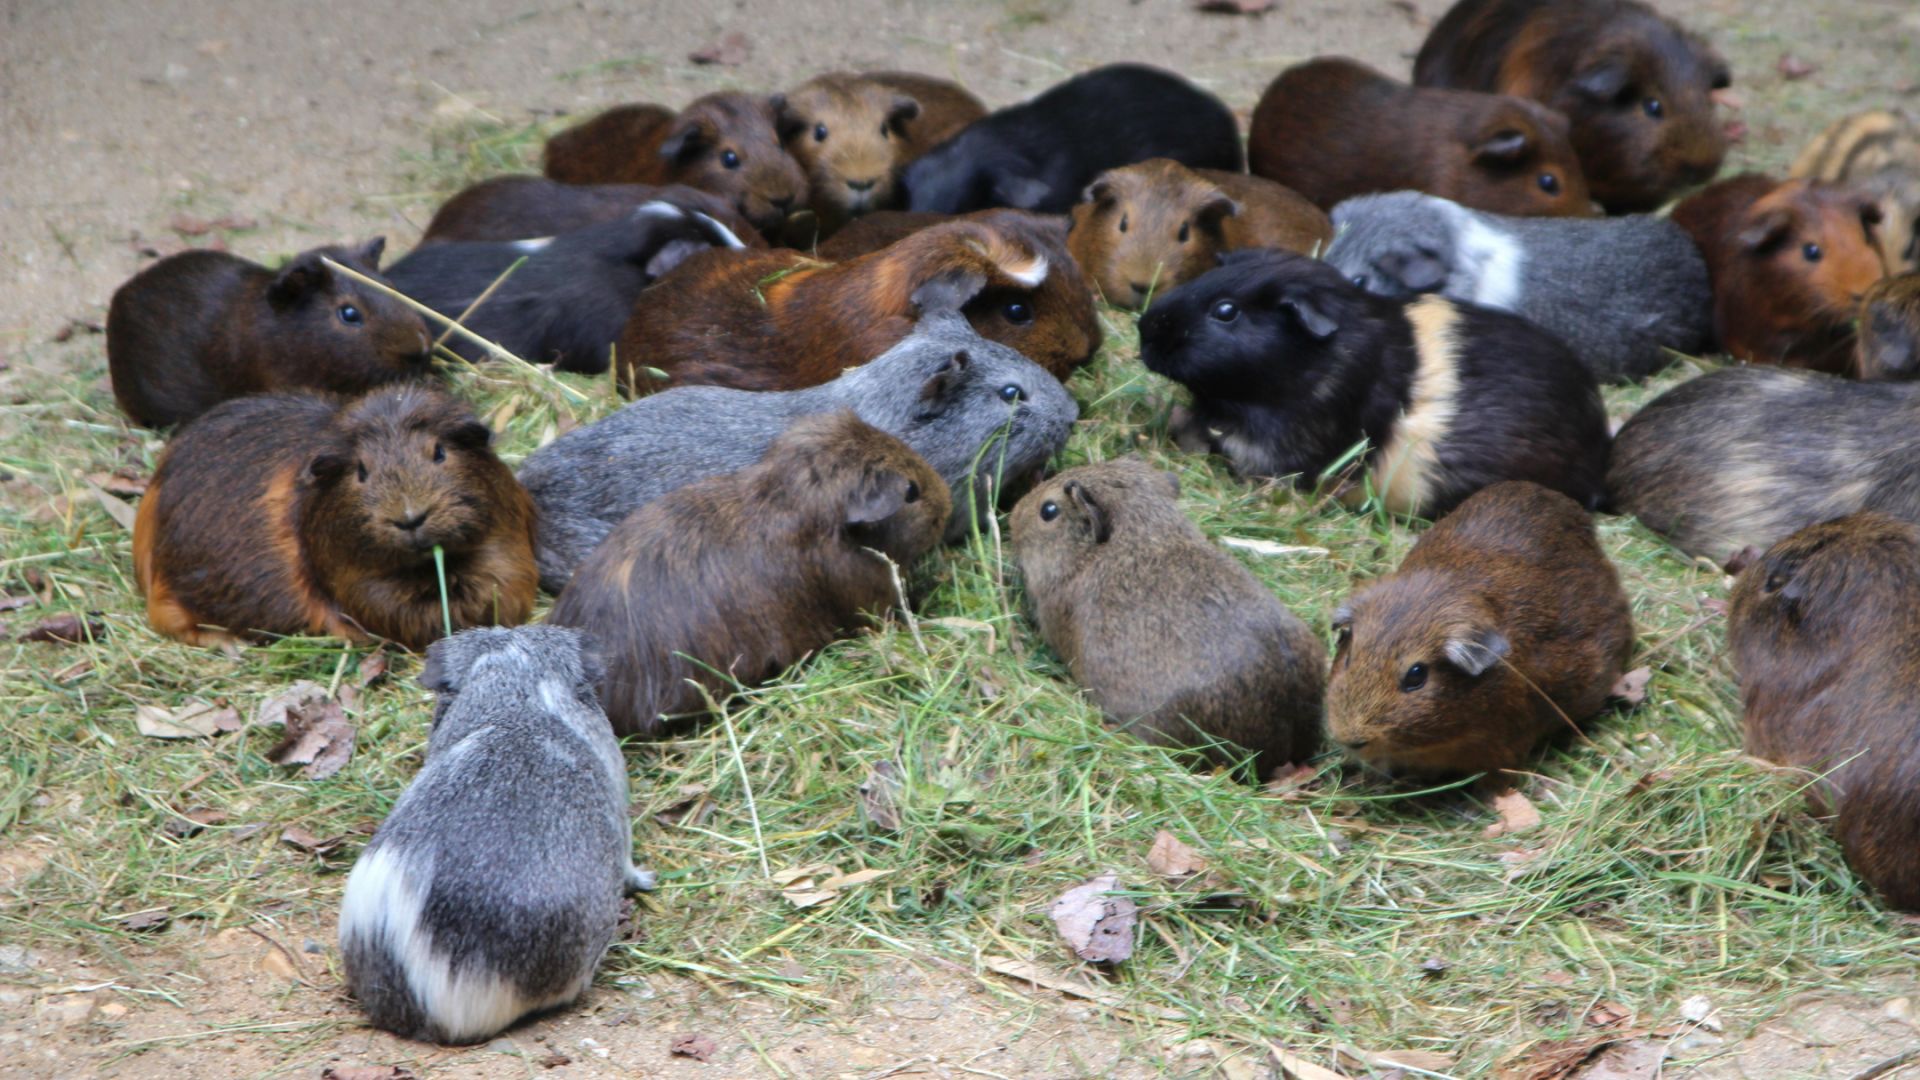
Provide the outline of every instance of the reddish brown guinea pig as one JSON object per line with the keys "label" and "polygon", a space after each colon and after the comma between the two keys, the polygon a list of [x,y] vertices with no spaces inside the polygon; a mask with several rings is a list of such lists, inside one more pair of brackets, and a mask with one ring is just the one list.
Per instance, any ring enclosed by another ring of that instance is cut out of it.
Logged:
{"label": "reddish brown guinea pig", "polygon": [[[982,336],[1009,346],[1062,379],[1090,359],[1102,341],[1091,292],[1054,234],[1026,222],[1025,215],[1000,220],[959,220],[918,231],[879,251],[834,265],[791,251],[709,251],[695,254],[641,295],[616,347],[618,385],[629,396],[678,385],[720,385],[752,390],[785,390],[817,385],[876,357],[909,334],[918,316],[941,309],[962,311]],[[649,367],[667,374],[664,382],[643,371]]]}
{"label": "reddish brown guinea pig", "polygon": [[454,628],[523,622],[532,611],[538,582],[532,556],[534,506],[514,476],[489,448],[490,432],[464,405],[428,386],[410,385],[379,390],[355,400],[304,394],[257,395],[223,403],[180,431],[169,444],[139,505],[133,537],[135,573],[156,631],[192,643],[209,645],[292,634],[329,634],[355,641],[380,636],[417,650],[443,635],[443,615],[434,548],[444,551],[448,609]]}
{"label": "reddish brown guinea pig", "polygon": [[1412,189],[1443,197],[1475,209],[1510,215],[1589,216],[1596,212],[1563,115],[1524,98],[1464,91],[1412,88],[1348,58],[1321,58],[1286,70],[1267,87],[1253,113],[1248,144],[1250,171],[1291,188],[1327,211],[1349,196]]}
{"label": "reddish brown guinea pig", "polygon": [[1107,171],[1094,181],[1073,211],[1068,246],[1076,262],[1108,302],[1130,307],[1143,306],[1150,293],[1162,292],[1216,267],[1220,253],[1249,248],[1278,248],[1312,256],[1325,248],[1334,234],[1327,214],[1298,194],[1280,184],[1254,176],[1209,169],[1192,169],[1170,159],[1160,158]]}
{"label": "reddish brown guinea pig", "polygon": [[804,173],[780,143],[775,117],[779,99],[725,91],[698,98],[677,115],[658,105],[622,105],[550,137],[544,148],[543,171],[551,179],[574,184],[681,184],[726,197],[763,235],[778,237],[790,211],[807,204],[808,189]]}
{"label": "reddish brown guinea pig", "polygon": [[741,242],[751,247],[766,247],[766,241],[732,203],[712,193],[677,184],[567,184],[535,175],[507,175],[483,180],[460,191],[437,210],[419,243],[454,242],[497,242],[554,236],[625,217],[645,202],[662,201],[707,214],[728,228]]}
{"label": "reddish brown guinea pig", "polygon": [[1861,306],[1856,354],[1856,373],[1861,379],[1920,380],[1920,271],[1884,278],[1866,293]]}
{"label": "reddish brown guinea pig", "polygon": [[1688,232],[1703,253],[1713,288],[1715,328],[1720,347],[1740,360],[1845,374],[1854,366],[1855,320],[1863,294],[1886,273],[1877,228],[1881,213],[1874,199],[1848,188],[1802,180],[1778,181],[1760,174],[1745,174],[1719,182],[1679,203],[1671,219]]}
{"label": "reddish brown guinea pig", "polygon": [[[1038,222],[1053,222],[1057,216],[1007,209],[996,209],[957,215],[926,211],[881,210],[870,213],[853,220],[827,239],[818,242],[813,249],[818,258],[831,262],[841,262],[880,250],[912,234],[933,226],[961,219],[980,220],[980,215],[1022,214]],[[1063,252],[1066,233],[1065,219],[1059,219],[1057,229]]]}

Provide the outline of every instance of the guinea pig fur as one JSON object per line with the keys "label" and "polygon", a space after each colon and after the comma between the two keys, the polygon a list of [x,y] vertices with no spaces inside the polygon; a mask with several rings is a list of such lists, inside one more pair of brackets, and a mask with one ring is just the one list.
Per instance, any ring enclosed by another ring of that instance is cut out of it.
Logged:
{"label": "guinea pig fur", "polygon": [[1856,352],[1856,374],[1863,379],[1920,379],[1920,273],[1909,273],[1884,279],[1869,290],[1862,301]]}
{"label": "guinea pig fur", "polygon": [[1920,119],[1904,111],[1873,110],[1851,115],[1837,121],[1804,149],[1790,170],[1790,178],[1842,183],[1875,199],[1883,217],[1879,232],[1890,275],[1920,271]]}
{"label": "guinea pig fur", "polygon": [[1809,789],[1816,812],[1830,817],[1847,862],[1896,909],[1920,910],[1920,731],[1913,722],[1913,703],[1920,694],[1920,664],[1912,647],[1920,635],[1920,532],[1912,524],[1873,513],[1859,513],[1802,528],[1777,543],[1741,571],[1730,598],[1728,638],[1742,693],[1744,743],[1749,754],[1817,776]]}
{"label": "guinea pig fur", "polygon": [[1352,196],[1385,191],[1417,190],[1497,213],[1540,216],[1590,216],[1595,212],[1563,115],[1526,99],[1465,91],[1412,88],[1347,58],[1321,58],[1285,70],[1265,89],[1252,115],[1248,146],[1250,172],[1284,184],[1326,210]]}
{"label": "guinea pig fur", "polygon": [[[597,375],[608,370],[610,350],[642,289],[698,251],[714,247],[742,249],[743,243],[723,225],[706,214],[663,201],[652,201],[619,218],[548,239],[498,242],[451,242],[422,246],[390,267],[387,275],[397,289],[531,363],[552,363],[559,369]],[[459,335],[452,335],[447,345],[469,361],[480,362],[489,351]]]}
{"label": "guinea pig fur", "polygon": [[1653,211],[1684,189],[1711,179],[1722,163],[1727,142],[1713,109],[1712,92],[1730,85],[1729,66],[1701,40],[1639,0],[1584,0],[1549,4],[1534,0],[1459,0],[1434,27],[1419,53],[1414,68],[1415,85],[1507,94],[1539,101],[1568,117],[1573,144],[1593,196],[1612,213]]}
{"label": "guinea pig fur", "polygon": [[1858,382],[1819,374],[1762,367],[1728,367],[1678,385],[1642,408],[1618,432],[1607,480],[1612,509],[1631,514],[1686,553],[1722,564],[1745,547],[1765,548],[1805,526],[1865,509],[1920,523],[1920,480],[1910,463],[1920,459],[1920,383]]}
{"label": "guinea pig fur", "polygon": [[1163,291],[1207,272],[1223,251],[1268,247],[1317,255],[1334,235],[1326,214],[1298,194],[1274,182],[1239,173],[1193,169],[1163,158],[1106,171],[1088,187],[1082,201],[1074,207],[1068,245],[1077,263],[1110,303],[1139,308],[1153,290]]}
{"label": "guinea pig fur", "polygon": [[[995,208],[958,215],[904,211],[876,211],[854,220],[813,249],[817,258],[831,262],[842,262],[883,249],[927,228],[957,221],[971,221],[1015,230],[1032,236],[1047,246],[1049,256],[1072,262],[1067,244],[1070,221],[1067,215],[1037,213],[1007,208]],[[1091,289],[1073,262],[1073,278],[1087,288],[1090,302],[1092,297]]]}
{"label": "guinea pig fur", "polygon": [[[878,355],[906,336],[919,315],[946,310],[962,311],[982,336],[1009,345],[1062,379],[1091,359],[1101,340],[1093,298],[1078,270],[1044,230],[980,221],[958,221],[919,231],[881,251],[839,264],[825,264],[795,252],[699,252],[641,296],[618,342],[616,375],[621,391],[630,395],[681,385],[719,385],[758,390],[794,389],[819,384]],[[643,372],[648,366],[667,375],[664,383]]]}
{"label": "guinea pig fur", "polygon": [[1173,73],[1140,64],[1114,64],[1073,77],[1026,102],[990,113],[909,164],[903,176],[908,210],[958,213],[998,206],[1065,214],[1100,172],[1160,156],[1194,167],[1239,171],[1244,161],[1234,115],[1221,101]]}
{"label": "guinea pig fur", "polygon": [[1805,181],[1780,182],[1755,174],[1744,174],[1715,184],[1675,206],[1671,220],[1688,231],[1704,255],[1715,295],[1715,329],[1720,346],[1739,360],[1842,373],[1852,367],[1855,339],[1854,321],[1863,293],[1885,274],[1885,263],[1876,230],[1881,214],[1873,199],[1849,189]]}
{"label": "guinea pig fur", "polygon": [[465,631],[430,647],[421,682],[438,694],[424,764],[361,853],[347,881],[339,921],[339,942],[348,988],[374,1025],[403,1037],[445,1043],[482,1042],[532,1013],[567,1004],[583,994],[618,925],[623,893],[653,887],[654,875],[633,867],[625,760],[594,694],[602,667],[573,630],[547,626]]}
{"label": "guinea pig fur", "polygon": [[602,223],[621,220],[648,202],[662,201],[707,215],[720,223],[748,247],[765,247],[767,241],[728,199],[684,185],[614,184],[567,184],[535,175],[507,175],[480,181],[455,194],[434,213],[420,242],[421,246],[443,242],[511,241],[550,237]]}
{"label": "guinea pig fur", "polygon": [[1713,297],[1704,260],[1686,232],[1668,220],[1644,215],[1591,219],[1505,217],[1471,210],[1449,201],[1411,191],[1348,199],[1332,212],[1336,235],[1325,260],[1369,291],[1398,300],[1428,293],[1520,314],[1562,339],[1600,381],[1637,381],[1668,365],[1674,354],[1698,355],[1711,343]]}
{"label": "guinea pig fur", "polygon": [[657,105],[619,106],[551,137],[544,147],[543,172],[551,179],[574,184],[682,184],[726,197],[764,235],[777,238],[790,211],[807,204],[809,191],[803,170],[781,145],[776,122],[780,98],[721,91],[697,99],[676,115]]}
{"label": "guinea pig fur", "polygon": [[[1252,251],[1228,255],[1224,265],[1157,298],[1140,322],[1142,360],[1149,369],[1186,386],[1193,394],[1193,410],[1175,426],[1181,445],[1222,454],[1240,476],[1289,477],[1309,489],[1335,461],[1365,438],[1370,448],[1362,464],[1372,490],[1390,512],[1437,517],[1483,486],[1503,480],[1530,480],[1558,490],[1591,509],[1600,503],[1608,444],[1606,416],[1594,378],[1558,339],[1518,316],[1428,295],[1404,305],[1364,291],[1326,263],[1286,252]],[[1366,491],[1356,481],[1343,492],[1351,503]]]}
{"label": "guinea pig fur", "polygon": [[1225,742],[1253,752],[1255,780],[1282,763],[1307,761],[1319,747],[1327,658],[1320,640],[1235,559],[1212,545],[1178,507],[1178,479],[1129,457],[1067,470],[1028,492],[1009,516],[1013,548],[1042,637],[1118,726],[1153,744],[1205,748],[1224,761],[1238,756]]}
{"label": "guinea pig fur", "polygon": [[1333,616],[1337,641],[1327,699],[1329,735],[1360,760],[1391,775],[1446,775],[1514,768],[1524,762],[1542,740],[1598,713],[1626,666],[1634,641],[1629,602],[1584,510],[1564,496],[1531,483],[1509,482],[1485,487],[1422,535],[1397,571],[1363,587]]}
{"label": "guinea pig fur", "polygon": [[375,635],[418,650],[443,634],[443,614],[433,548],[444,550],[448,607],[454,627],[520,623],[530,615],[538,584],[532,556],[533,508],[527,495],[489,448],[490,432],[465,406],[426,385],[410,384],[376,391],[356,400],[297,394],[256,395],[221,404],[178,432],[168,446],[139,505],[133,539],[135,572],[156,631],[199,645],[301,633],[330,634],[357,641]]}
{"label": "guinea pig fur", "polygon": [[995,496],[1008,505],[1065,445],[1078,412],[1073,399],[1053,376],[1010,348],[980,338],[963,318],[947,311],[925,317],[908,337],[872,361],[816,387],[784,392],[756,392],[711,386],[680,387],[643,398],[595,423],[570,431],[526,458],[519,473],[539,511],[536,548],[543,586],[557,593],[578,565],[623,517],[667,493],[703,478],[744,468],[759,460],[773,440],[798,417],[844,410],[904,441],[947,481],[955,503],[945,538],[959,541],[992,511]]}
{"label": "guinea pig fur", "polygon": [[260,392],[306,389],[352,394],[429,372],[429,337],[422,319],[403,304],[332,271],[321,261],[327,258],[377,280],[383,237],[356,249],[325,247],[303,252],[275,271],[227,253],[197,250],[166,257],[125,282],[112,297],[106,327],[109,370],[116,401],[129,418],[147,427],[164,427],[192,419],[227,399]]}
{"label": "guinea pig fur", "polygon": [[616,733],[653,735],[663,719],[703,712],[705,701],[690,679],[719,696],[732,679],[750,686],[773,677],[807,655],[853,632],[868,616],[884,616],[897,598],[889,560],[903,572],[938,543],[951,511],[945,481],[904,443],[844,412],[797,419],[756,464],[732,474],[708,477],[666,494],[628,515],[582,563],[552,609],[551,622],[582,628],[605,646],[608,663],[599,694]]}

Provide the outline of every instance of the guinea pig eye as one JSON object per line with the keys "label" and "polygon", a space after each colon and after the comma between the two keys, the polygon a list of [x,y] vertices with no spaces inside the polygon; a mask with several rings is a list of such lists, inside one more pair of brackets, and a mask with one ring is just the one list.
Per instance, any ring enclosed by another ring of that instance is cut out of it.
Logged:
{"label": "guinea pig eye", "polygon": [[823,123],[817,123],[813,131],[813,136],[816,142],[824,142],[828,135],[828,131],[827,126]]}
{"label": "guinea pig eye", "polygon": [[1039,516],[1044,521],[1050,522],[1058,518],[1061,509],[1056,501],[1049,500],[1042,503],[1039,512]]}
{"label": "guinea pig eye", "polygon": [[1221,300],[1214,304],[1209,313],[1214,320],[1226,323],[1234,321],[1239,316],[1239,309],[1236,304],[1228,300]]}
{"label": "guinea pig eye", "polygon": [[1538,185],[1542,191],[1549,195],[1556,195],[1560,192],[1561,186],[1559,179],[1551,173],[1541,173],[1537,180]]}
{"label": "guinea pig eye", "polygon": [[1646,98],[1642,104],[1643,111],[1651,118],[1660,119],[1663,115],[1664,109],[1660,100],[1656,98]]}
{"label": "guinea pig eye", "polygon": [[919,501],[921,494],[921,490],[917,482],[910,481],[904,496],[904,501],[910,504]]}
{"label": "guinea pig eye", "polygon": [[363,483],[367,481],[368,477],[368,471],[363,463],[356,463],[356,476],[358,481]]}
{"label": "guinea pig eye", "polygon": [[1184,243],[1190,238],[1190,225],[1187,223],[1183,223],[1179,230],[1177,238],[1178,242]]}
{"label": "guinea pig eye", "polygon": [[436,463],[441,463],[445,461],[446,455],[444,444],[437,442],[433,446],[432,459]]}
{"label": "guinea pig eye", "polygon": [[1018,325],[1024,325],[1031,322],[1033,317],[1030,307],[1026,302],[1015,300],[1007,303],[1002,311],[1007,320]]}
{"label": "guinea pig eye", "polygon": [[1823,257],[1823,251],[1819,243],[1809,242],[1803,245],[1802,253],[1807,262],[1819,262]]}
{"label": "guinea pig eye", "polygon": [[1408,668],[1400,681],[1400,689],[1404,692],[1411,692],[1419,690],[1426,684],[1428,676],[1428,667],[1423,663],[1415,663]]}
{"label": "guinea pig eye", "polygon": [[1776,571],[1768,575],[1763,584],[1763,592],[1770,594],[1776,593],[1788,583],[1785,575]]}
{"label": "guinea pig eye", "polygon": [[1369,283],[1369,278],[1365,275],[1354,275],[1351,279],[1353,285],[1365,291]]}
{"label": "guinea pig eye", "polygon": [[1027,395],[1023,388],[1017,384],[1009,383],[1000,388],[999,393],[1003,400],[1009,403],[1015,403],[1025,399]]}
{"label": "guinea pig eye", "polygon": [[351,326],[357,326],[362,324],[364,319],[360,310],[354,304],[343,304],[337,310],[337,314],[342,323]]}
{"label": "guinea pig eye", "polygon": [[1123,215],[1118,224],[1118,231],[1123,233],[1128,230],[1128,215],[1123,214]]}
{"label": "guinea pig eye", "polygon": [[720,156],[721,164],[728,169],[738,169],[741,163],[739,155],[734,150],[724,150]]}

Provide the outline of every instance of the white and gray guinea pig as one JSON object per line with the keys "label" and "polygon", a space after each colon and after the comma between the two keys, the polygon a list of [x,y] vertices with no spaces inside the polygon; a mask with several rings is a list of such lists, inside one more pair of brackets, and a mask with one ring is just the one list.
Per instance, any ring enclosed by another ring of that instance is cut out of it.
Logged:
{"label": "white and gray guinea pig", "polygon": [[1563,339],[1600,381],[1642,380],[1669,363],[1676,352],[1695,356],[1710,344],[1713,295],[1704,260],[1687,233],[1667,219],[1643,215],[1602,218],[1520,218],[1487,213],[1412,191],[1346,199],[1331,212],[1336,235],[1324,258],[1366,290],[1398,300],[1426,292],[1520,314]]}
{"label": "white and gray guinea pig", "polygon": [[349,988],[374,1025],[409,1038],[457,1044],[487,1039],[528,1014],[566,1004],[584,992],[616,929],[624,893],[653,887],[653,875],[633,867],[625,763],[594,689],[602,668],[577,631],[551,626],[469,630],[432,645],[421,682],[438,693],[425,764],[361,854],[348,879],[338,933]]}

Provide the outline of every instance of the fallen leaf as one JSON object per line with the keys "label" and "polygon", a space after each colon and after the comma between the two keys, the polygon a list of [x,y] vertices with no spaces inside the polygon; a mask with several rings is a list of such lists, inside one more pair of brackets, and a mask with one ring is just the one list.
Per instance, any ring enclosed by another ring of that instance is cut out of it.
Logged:
{"label": "fallen leaf", "polygon": [[1777,66],[1780,75],[1785,79],[1791,81],[1802,79],[1814,73],[1817,69],[1814,65],[1790,53],[1785,53],[1780,56]]}
{"label": "fallen leaf", "polygon": [[1275,6],[1276,0],[1194,0],[1193,7],[1201,13],[1238,15],[1260,15],[1270,10]]}
{"label": "fallen leaf", "polygon": [[550,1050],[550,1052],[537,1060],[537,1064],[546,1069],[558,1068],[572,1063],[572,1058],[556,1050]]}
{"label": "fallen leaf", "polygon": [[358,666],[358,682],[361,687],[367,687],[384,678],[388,672],[389,662],[384,647],[379,647],[361,657]]}
{"label": "fallen leaf", "polygon": [[199,834],[207,827],[223,823],[229,818],[225,812],[205,807],[197,807],[168,818],[163,826],[163,833],[177,840],[183,840]]}
{"label": "fallen leaf", "polygon": [[1591,1038],[1547,1041],[1527,1046],[1512,1056],[1503,1058],[1497,1067],[1496,1076],[1501,1080],[1564,1080],[1606,1048],[1619,1041],[1617,1036],[1603,1036]]}
{"label": "fallen leaf", "polygon": [[1622,1003],[1603,1001],[1594,1005],[1589,1011],[1585,1019],[1589,1026],[1604,1028],[1620,1026],[1632,1020],[1634,1013]]}
{"label": "fallen leaf", "polygon": [[256,710],[254,724],[262,726],[285,726],[289,709],[325,702],[328,698],[326,690],[314,682],[301,680],[279,694],[263,700]]}
{"label": "fallen leaf", "polygon": [[351,758],[355,740],[355,730],[338,702],[324,698],[319,702],[307,701],[291,705],[286,709],[284,722],[285,734],[279,743],[265,755],[270,762],[285,766],[302,766],[301,777],[312,780],[324,779],[337,773]]}
{"label": "fallen leaf", "polygon": [[1637,707],[1645,702],[1647,695],[1647,686],[1651,677],[1651,667],[1641,666],[1625,673],[1618,679],[1610,691],[1610,697],[1622,702],[1630,707]]}
{"label": "fallen leaf", "polygon": [[105,628],[101,622],[87,618],[75,613],[63,613],[40,621],[18,635],[18,640],[22,642],[40,642],[71,645],[93,642],[104,636]]}
{"label": "fallen leaf", "polygon": [[1275,1044],[1268,1043],[1269,1049],[1282,1073],[1291,1080],[1351,1080],[1346,1075],[1314,1064]]}
{"label": "fallen leaf", "polygon": [[1132,899],[1123,895],[1112,895],[1119,887],[1117,873],[1107,872],[1067,891],[1054,901],[1050,913],[1057,930],[1079,957],[1090,962],[1119,963],[1130,957],[1133,947],[1133,932],[1137,916],[1137,906]]}
{"label": "fallen leaf", "polygon": [[87,475],[86,479],[89,483],[114,496],[121,498],[134,498],[143,495],[149,486],[149,478],[118,472],[98,472]]}
{"label": "fallen leaf", "polygon": [[82,318],[69,318],[51,339],[55,343],[63,343],[68,341],[78,333],[101,334],[105,332],[104,323],[95,320]]}
{"label": "fallen leaf", "polygon": [[280,839],[282,843],[301,851],[323,858],[340,848],[348,839],[344,834],[323,839],[298,826],[290,826],[283,830]]}
{"label": "fallen leaf", "polygon": [[866,780],[859,785],[857,790],[863,815],[876,828],[890,832],[899,830],[901,826],[899,803],[904,781],[898,765],[891,761],[880,761],[873,765]]}
{"label": "fallen leaf", "polygon": [[137,514],[133,507],[122,499],[114,496],[93,483],[88,482],[87,487],[99,505],[125,530],[129,532],[133,530]]}
{"label": "fallen leaf", "polygon": [[1653,1080],[1661,1075],[1663,1065],[1669,1053],[1664,1041],[1637,1039],[1611,1045],[1569,1076],[1581,1080]]}
{"label": "fallen leaf", "polygon": [[415,1074],[404,1067],[395,1065],[378,1065],[376,1066],[329,1066],[324,1068],[321,1074],[322,1080],[415,1080]]}
{"label": "fallen leaf", "polygon": [[1166,830],[1160,830],[1156,834],[1146,858],[1148,867],[1154,874],[1173,879],[1180,879],[1206,871],[1209,865],[1195,850]]}
{"label": "fallen leaf", "polygon": [[980,958],[981,965],[988,970],[1008,978],[1092,1002],[1117,1013],[1145,1015],[1165,1020],[1182,1020],[1184,1015],[1168,1008],[1128,1002],[1123,994],[1087,984],[1082,981],[1054,973],[1033,962],[988,955]]}
{"label": "fallen leaf", "polygon": [[1289,763],[1278,767],[1264,784],[1264,790],[1269,793],[1282,795],[1301,790],[1318,775],[1318,771],[1313,765]]}
{"label": "fallen leaf", "polygon": [[1541,815],[1528,798],[1517,790],[1510,789],[1493,796],[1491,803],[1500,816],[1500,821],[1489,825],[1483,831],[1483,837],[1492,838],[1514,834],[1536,827],[1542,823]]}
{"label": "fallen leaf", "polygon": [[687,59],[697,65],[715,65],[737,66],[745,62],[751,51],[750,43],[744,33],[735,31],[726,34],[719,41],[690,53]]}
{"label": "fallen leaf", "polygon": [[1436,956],[1430,956],[1421,962],[1419,966],[1423,976],[1429,978],[1437,978],[1445,975],[1449,969],[1449,965],[1442,959]]}
{"label": "fallen leaf", "polygon": [[1456,1065],[1453,1056],[1437,1052],[1405,1050],[1373,1052],[1349,1045],[1342,1045],[1337,1049],[1341,1059],[1349,1059],[1363,1068],[1387,1070],[1394,1069],[1415,1069],[1429,1072],[1446,1073]]}
{"label": "fallen leaf", "polygon": [[91,660],[82,659],[55,672],[52,677],[55,682],[63,684],[70,683],[89,673],[94,669]]}
{"label": "fallen leaf", "polygon": [[670,1055],[688,1057],[701,1062],[708,1062],[719,1049],[715,1040],[703,1034],[689,1033],[682,1033],[674,1036],[669,1045]]}
{"label": "fallen leaf", "polygon": [[135,708],[136,729],[144,736],[163,739],[207,738],[220,733],[239,729],[238,711],[204,702],[191,702],[173,710],[154,705],[140,705]]}
{"label": "fallen leaf", "polygon": [[212,231],[214,226],[212,221],[187,214],[178,214],[169,221],[168,226],[171,230],[183,236],[200,236]]}
{"label": "fallen leaf", "polygon": [[142,933],[157,932],[166,928],[170,923],[170,914],[168,908],[160,907],[141,910],[116,916],[114,920],[123,928],[129,931]]}

